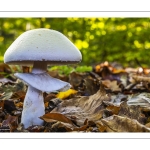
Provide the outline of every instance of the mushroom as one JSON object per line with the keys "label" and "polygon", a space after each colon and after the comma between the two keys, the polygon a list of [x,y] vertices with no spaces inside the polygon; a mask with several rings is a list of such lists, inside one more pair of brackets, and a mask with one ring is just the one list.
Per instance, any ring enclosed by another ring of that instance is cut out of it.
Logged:
{"label": "mushroom", "polygon": [[10,46],[7,50],[4,55],[4,63],[11,65],[33,65],[32,72],[30,73],[15,73],[15,76],[27,83],[28,89],[24,101],[22,114],[21,118],[21,122],[24,126],[24,128],[28,128],[29,126],[36,125],[43,125],[43,121],[39,117],[45,115],[45,109],[43,97],[43,92],[48,92],[46,93],[57,91],[64,91],[68,90],[71,86],[68,82],[65,82],[55,78],[51,77],[47,72],[47,65],[61,65],[77,63],[81,61],[82,57],[81,53],[73,43],[65,36],[61,33],[57,31],[43,28],[38,28],[40,29],[35,29],[27,31],[20,35]]}

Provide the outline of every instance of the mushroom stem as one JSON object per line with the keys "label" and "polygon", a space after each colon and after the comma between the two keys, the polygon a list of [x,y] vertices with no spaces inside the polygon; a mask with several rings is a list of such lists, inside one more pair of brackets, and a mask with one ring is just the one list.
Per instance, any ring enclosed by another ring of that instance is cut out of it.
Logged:
{"label": "mushroom stem", "polygon": [[27,128],[30,126],[35,125],[42,125],[44,121],[38,118],[42,116],[45,114],[45,108],[44,103],[43,92],[61,91],[65,91],[69,89],[71,86],[69,83],[62,81],[58,79],[53,78],[46,72],[47,70],[47,63],[43,62],[35,62],[32,71],[32,73],[15,73],[15,76],[24,81],[28,84],[28,88],[24,102],[22,114],[21,123],[23,123],[24,127]]}
{"label": "mushroom stem", "polygon": [[[26,96],[24,100],[23,110],[22,114],[21,123],[23,123],[24,127],[26,128],[33,125],[42,125],[43,123],[43,122],[39,117],[44,115],[45,113],[45,109],[43,97],[43,92],[29,85]],[[45,62],[34,62],[33,68],[32,69],[32,73],[35,74],[40,74],[46,72],[47,68],[47,63]]]}
{"label": "mushroom stem", "polygon": [[43,93],[39,90],[38,90],[31,86],[29,86],[28,89],[24,102],[22,115],[21,122],[22,124],[23,122],[24,128],[28,128],[29,126],[36,125],[41,125],[43,124],[43,120],[39,119],[39,117],[44,115],[45,113],[45,108],[43,98]]}
{"label": "mushroom stem", "polygon": [[32,69],[32,73],[37,74],[43,73],[47,71],[47,63],[45,62],[34,62],[33,68]]}

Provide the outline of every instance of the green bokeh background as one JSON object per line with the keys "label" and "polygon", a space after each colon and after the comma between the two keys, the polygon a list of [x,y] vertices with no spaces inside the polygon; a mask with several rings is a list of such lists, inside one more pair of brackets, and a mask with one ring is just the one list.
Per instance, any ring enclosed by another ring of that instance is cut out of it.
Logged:
{"label": "green bokeh background", "polygon": [[138,60],[143,67],[150,67],[150,18],[88,18],[83,18],[0,18],[0,61],[3,62],[3,56],[5,52],[12,42],[22,33],[28,30],[38,28],[48,28],[60,31],[70,39],[79,49],[83,55],[83,59],[80,65],[91,65],[99,63],[106,61],[113,62],[117,62],[125,66],[135,67],[139,65],[136,60]]}

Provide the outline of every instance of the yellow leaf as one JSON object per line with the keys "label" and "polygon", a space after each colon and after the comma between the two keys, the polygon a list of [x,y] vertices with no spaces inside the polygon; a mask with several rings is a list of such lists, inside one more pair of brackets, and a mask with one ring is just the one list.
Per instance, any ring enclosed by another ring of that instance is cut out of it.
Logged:
{"label": "yellow leaf", "polygon": [[76,94],[78,92],[76,90],[70,89],[64,92],[59,92],[56,96],[57,98],[64,99],[68,97],[73,94]]}

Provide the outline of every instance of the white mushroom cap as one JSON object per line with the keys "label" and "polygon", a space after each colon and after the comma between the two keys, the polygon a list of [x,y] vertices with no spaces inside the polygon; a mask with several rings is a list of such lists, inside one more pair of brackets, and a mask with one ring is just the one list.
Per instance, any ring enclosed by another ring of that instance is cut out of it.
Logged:
{"label": "white mushroom cap", "polygon": [[70,89],[71,85],[67,82],[62,81],[58,79],[54,78],[48,75],[50,74],[46,73],[36,74],[30,73],[15,73],[15,76],[24,81],[29,85],[43,92],[47,92],[48,93],[56,91],[65,91],[69,89]]}
{"label": "white mushroom cap", "polygon": [[35,61],[46,61],[48,65],[49,64],[69,64],[80,62],[82,58],[82,56],[80,52],[74,44],[65,36],[61,33],[57,31],[49,29],[42,28],[38,29],[35,29],[27,31],[20,35],[10,46],[7,50],[4,55],[4,62],[8,64],[12,64],[17,65],[17,64],[22,65],[33,65],[34,60]]}

